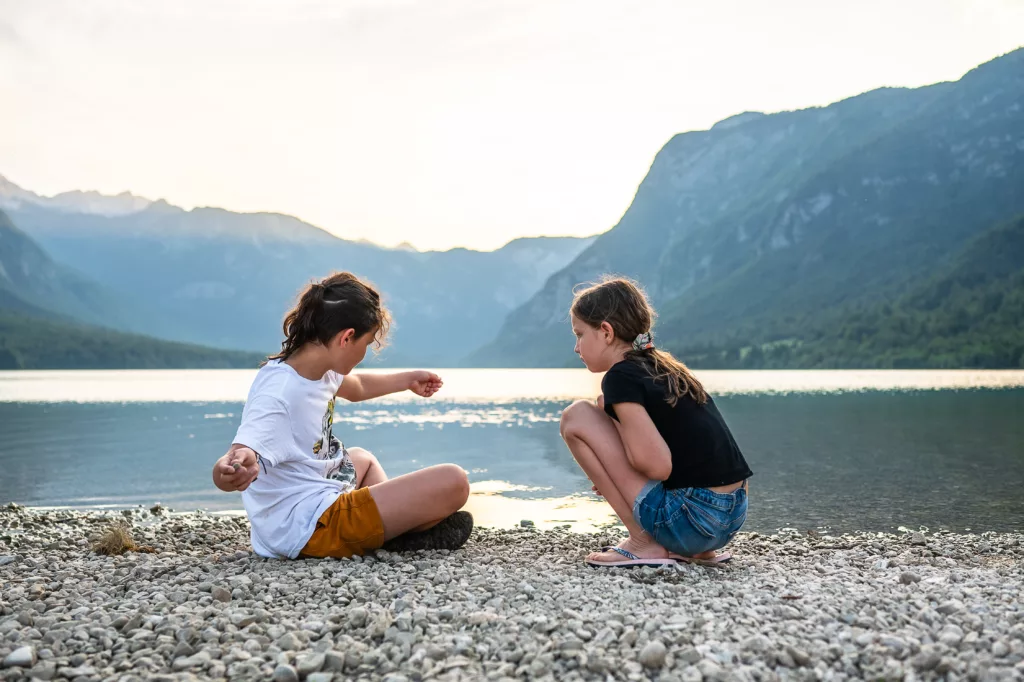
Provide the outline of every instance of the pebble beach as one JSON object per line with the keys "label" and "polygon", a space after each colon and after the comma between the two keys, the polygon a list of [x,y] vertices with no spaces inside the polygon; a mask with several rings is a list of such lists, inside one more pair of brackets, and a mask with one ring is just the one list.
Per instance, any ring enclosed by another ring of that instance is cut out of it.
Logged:
{"label": "pebble beach", "polygon": [[[476,529],[467,546],[455,552],[386,553],[348,560],[266,561],[250,551],[246,518],[172,513],[157,508],[98,512],[28,509],[10,504],[0,509],[0,672],[4,680],[273,680],[277,681],[542,679],[551,680],[975,680],[1024,679],[1024,535],[923,533],[824,535],[792,532],[740,534],[731,548],[735,560],[722,567],[684,565],[655,569],[593,569],[582,563],[587,552],[619,539],[617,530],[583,534],[564,529]],[[95,553],[94,544],[114,523],[129,531],[136,550],[112,556]]]}

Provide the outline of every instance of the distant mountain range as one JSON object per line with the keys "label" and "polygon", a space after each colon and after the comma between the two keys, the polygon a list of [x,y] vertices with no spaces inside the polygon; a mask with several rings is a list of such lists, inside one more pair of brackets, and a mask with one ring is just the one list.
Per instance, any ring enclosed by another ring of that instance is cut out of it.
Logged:
{"label": "distant mountain range", "polygon": [[[41,197],[0,177],[0,206],[13,222],[0,222],[0,344],[17,332],[23,359],[26,339],[62,334],[82,341],[98,327],[208,347],[252,352],[214,357],[218,349],[187,347],[206,363],[247,363],[279,348],[281,318],[303,285],[334,270],[349,269],[379,285],[397,319],[392,345],[379,360],[386,365],[579,366],[566,316],[574,285],[612,272],[643,282],[661,314],[655,341],[698,367],[1021,367],[1024,360],[1024,48],[978,67],[956,82],[915,89],[880,89],[821,108],[773,114],[742,113],[705,130],[676,135],[661,149],[617,226],[594,239],[542,238],[517,240],[494,252],[425,252],[343,240],[296,218],[273,213],[243,214],[215,208],[186,209],[124,193],[113,198],[88,191]],[[165,348],[146,359],[185,357],[183,347]],[[118,348],[158,343],[134,337]]]}
{"label": "distant mountain range", "polygon": [[304,285],[335,270],[349,269],[379,285],[397,321],[391,345],[379,358],[384,364],[450,366],[493,336],[508,313],[535,292],[545,280],[591,242],[588,238],[521,238],[492,253],[458,249],[442,252],[418,252],[408,248],[390,249],[368,243],[343,240],[296,218],[277,214],[242,214],[214,208],[181,209],[161,201],[151,201],[128,194],[108,197],[91,192],[73,192],[43,198],[0,177],[0,205],[34,246],[20,249],[22,258],[52,257],[51,269],[58,266],[67,286],[45,288],[40,282],[11,284],[21,301],[87,323],[180,342],[269,354],[280,348],[282,318]]}
{"label": "distant mountain range", "polygon": [[[1024,213],[1024,48],[980,66],[956,82],[915,89],[881,89],[822,108],[767,115],[746,112],[706,130],[675,135],[658,154],[621,221],[550,278],[542,289],[510,315],[494,341],[470,355],[466,364],[486,366],[577,366],[566,316],[573,286],[608,273],[624,274],[643,282],[661,314],[655,340],[700,367],[1024,366],[1024,319],[1016,303],[1024,258],[1001,260],[1000,251],[1018,239],[1015,218]],[[963,290],[963,272],[979,273],[999,261],[1001,275],[971,284],[973,294]],[[999,328],[1000,348],[984,348],[984,330]],[[938,317],[973,321],[974,330],[943,326]],[[982,323],[973,310],[983,299],[988,318]]]}
{"label": "distant mountain range", "polygon": [[0,210],[0,369],[42,369],[213,368],[256,367],[263,356],[253,353],[227,351],[165,341],[145,336],[122,333],[96,324],[85,324],[82,320],[104,322],[106,311],[117,306],[116,298],[79,274],[56,263],[30,238],[14,226],[4,212]]}

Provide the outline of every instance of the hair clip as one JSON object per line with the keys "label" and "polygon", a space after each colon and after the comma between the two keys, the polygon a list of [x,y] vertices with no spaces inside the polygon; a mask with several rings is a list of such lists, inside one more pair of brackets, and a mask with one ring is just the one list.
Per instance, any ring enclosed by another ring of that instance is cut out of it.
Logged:
{"label": "hair clip", "polygon": [[641,351],[655,348],[654,347],[652,332],[645,332],[638,335],[633,342],[633,349],[637,351]]}

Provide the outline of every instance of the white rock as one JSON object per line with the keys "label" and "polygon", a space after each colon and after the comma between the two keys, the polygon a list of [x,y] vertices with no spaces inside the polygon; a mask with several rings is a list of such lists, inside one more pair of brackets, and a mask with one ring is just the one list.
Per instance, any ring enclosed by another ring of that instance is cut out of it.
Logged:
{"label": "white rock", "polygon": [[24,668],[30,668],[36,663],[36,654],[34,650],[31,646],[23,646],[16,649],[3,659],[3,668],[19,667]]}

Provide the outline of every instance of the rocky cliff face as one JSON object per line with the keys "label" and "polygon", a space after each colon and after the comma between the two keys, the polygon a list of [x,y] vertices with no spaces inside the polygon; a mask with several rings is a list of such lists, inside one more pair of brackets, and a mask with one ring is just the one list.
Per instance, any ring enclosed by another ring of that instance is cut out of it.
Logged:
{"label": "rocky cliff face", "polygon": [[883,88],[824,108],[768,115],[740,114],[707,130],[676,135],[661,149],[620,222],[565,268],[554,274],[539,293],[511,314],[495,341],[469,357],[469,365],[564,365],[572,362],[572,341],[565,320],[573,286],[611,272],[640,279],[662,314],[658,335],[660,343],[678,351],[733,342],[756,329],[767,334],[778,322],[856,300],[895,296],[939,266],[975,234],[1024,210],[1024,49],[977,68],[959,81],[912,90]]}

